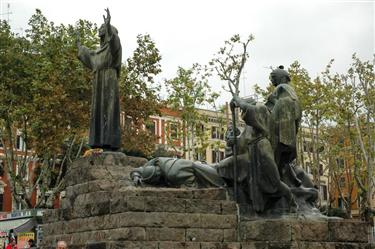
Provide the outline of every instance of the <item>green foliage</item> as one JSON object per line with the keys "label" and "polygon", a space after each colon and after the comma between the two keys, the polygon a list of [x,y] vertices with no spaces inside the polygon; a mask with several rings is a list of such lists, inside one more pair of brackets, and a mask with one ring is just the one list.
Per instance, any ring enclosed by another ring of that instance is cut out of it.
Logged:
{"label": "green foliage", "polygon": [[[31,208],[31,193],[38,186],[43,196],[47,190],[60,191],[63,175],[72,159],[77,156],[82,148],[88,122],[90,91],[90,73],[83,68],[75,57],[77,53],[75,43],[76,31],[80,30],[85,37],[81,40],[92,47],[98,40],[94,36],[96,32],[96,26],[86,21],[79,21],[75,27],[61,25],[57,26],[45,18],[37,9],[35,14],[29,19],[29,26],[25,37],[20,37],[10,32],[10,27],[3,21],[0,26],[1,58],[0,65],[1,77],[0,88],[2,92],[0,99],[0,121],[3,128],[2,136],[11,187],[14,198],[25,207]],[[16,156],[15,140],[17,131],[20,131],[25,144],[22,156]],[[26,177],[28,165],[37,161],[39,169],[31,182]],[[11,164],[17,162],[18,175],[16,175]],[[36,205],[43,205],[46,203],[39,203]],[[78,146],[78,151],[73,148]],[[69,144],[68,148],[63,144]],[[30,149],[34,151],[30,155]]]}
{"label": "green foliage", "polygon": [[201,132],[197,132],[196,128],[200,121],[206,117],[198,112],[197,108],[205,104],[212,104],[219,94],[211,91],[211,88],[208,84],[208,78],[212,75],[209,69],[198,64],[194,64],[191,69],[185,69],[181,67],[178,68],[176,78],[164,81],[169,95],[167,103],[173,108],[181,112],[181,117],[186,127],[186,137],[187,145],[185,149],[188,152],[189,158],[196,158],[196,153],[195,149],[196,145],[196,139],[197,135],[202,143],[208,139],[204,139],[205,134]]}
{"label": "green foliage", "polygon": [[29,113],[33,114],[30,118],[31,129],[34,139],[33,149],[39,154],[56,154],[66,138],[74,134],[81,134],[85,132],[88,125],[89,109],[89,104],[91,93],[91,84],[90,86],[91,73],[83,67],[77,59],[77,53],[75,41],[77,29],[83,35],[82,40],[85,45],[93,47],[98,41],[95,35],[97,30],[96,26],[86,21],[79,20],[76,27],[62,25],[56,26],[51,21],[49,24],[45,17],[37,9],[37,13],[32,16],[29,22],[30,29],[26,30],[26,36],[30,42],[30,50],[33,55],[32,76],[31,82],[33,100],[31,108]]}
{"label": "green foliage", "polygon": [[[9,25],[5,22],[0,22],[0,80],[0,110],[1,138],[4,148],[11,188],[14,198],[25,207],[31,208],[31,193],[38,187],[42,195],[40,200],[45,200],[44,195],[47,191],[58,192],[63,185],[63,177],[73,159],[79,156],[86,142],[88,122],[90,112],[91,88],[92,73],[77,60],[76,36],[79,32],[81,42],[86,46],[92,49],[96,48],[99,42],[97,35],[97,26],[87,21],[79,20],[75,26],[56,25],[45,18],[39,9],[29,20],[29,27],[24,38],[17,36],[11,32]],[[160,107],[157,94],[159,87],[154,85],[154,77],[161,72],[159,52],[149,35],[137,36],[138,46],[132,57],[127,60],[127,65],[122,68],[122,75],[120,83],[122,109],[131,120],[124,133],[124,144],[126,150],[148,156],[154,148],[154,137],[142,129],[150,115],[157,113]],[[16,132],[20,132],[25,143],[22,156],[16,156],[17,152],[15,146]],[[30,163],[37,163],[37,167],[34,173],[34,178],[30,182],[27,178],[27,168]],[[13,170],[12,162],[18,163],[18,176]],[[36,205],[45,205],[44,202]]]}
{"label": "green foliage", "polygon": [[122,67],[120,80],[121,110],[125,113],[126,119],[125,125],[122,128],[122,143],[123,147],[126,152],[138,153],[149,157],[154,149],[155,140],[155,136],[147,130],[143,129],[143,125],[149,123],[149,116],[159,114],[161,105],[158,93],[161,86],[155,83],[155,76],[161,72],[161,56],[154,42],[149,35],[137,35],[137,42],[138,46],[131,57],[127,59],[127,63]]}
{"label": "green foliage", "polygon": [[266,102],[269,95],[272,94],[272,93],[275,88],[276,87],[272,84],[270,84],[265,88],[267,89],[261,89],[259,85],[255,84],[254,87],[255,94],[258,96],[261,96],[264,102]]}

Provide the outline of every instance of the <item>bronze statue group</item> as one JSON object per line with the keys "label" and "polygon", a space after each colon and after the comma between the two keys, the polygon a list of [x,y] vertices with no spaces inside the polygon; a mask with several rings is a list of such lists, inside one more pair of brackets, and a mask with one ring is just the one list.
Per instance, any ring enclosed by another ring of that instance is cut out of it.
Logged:
{"label": "bronze statue group", "polygon": [[264,104],[251,99],[241,99],[235,95],[231,102],[231,109],[233,114],[238,107],[245,126],[242,131],[236,127],[227,127],[225,159],[214,165],[209,165],[183,159],[171,158],[155,158],[143,166],[132,171],[131,176],[135,185],[146,184],[156,186],[183,187],[194,187],[198,188],[211,187],[226,187],[233,198],[250,214],[276,214],[293,213],[298,211],[307,213],[316,212],[315,205],[318,198],[318,191],[305,171],[296,165],[297,148],[296,143],[298,129],[300,125],[302,112],[296,93],[290,83],[290,78],[287,72],[282,66],[272,71],[270,78],[275,88]]}
{"label": "bronze statue group", "polygon": [[[295,165],[297,152],[296,147],[297,132],[300,124],[302,111],[296,93],[290,84],[290,77],[281,65],[280,67],[272,71],[270,78],[275,88],[264,104],[251,99],[244,99],[234,96],[230,104],[233,116],[232,127],[228,127],[226,139],[227,143],[225,159],[214,165],[210,165],[178,158],[156,158],[131,172],[131,177],[135,185],[146,184],[158,186],[202,188],[209,187],[223,187],[227,188],[233,199],[241,205],[246,206],[250,213],[259,214],[272,212],[277,213],[287,213],[299,211],[310,211],[314,209],[314,205],[318,198],[318,191],[303,169]],[[79,35],[77,34],[78,57],[84,65],[94,72],[89,142],[90,147],[94,149],[99,148],[104,150],[115,151],[120,148],[120,114],[118,80],[120,72],[122,49],[117,29],[110,24],[111,16],[107,8],[103,26],[99,28],[100,46],[97,50],[90,50],[86,47],[81,45]],[[236,109],[239,109],[246,128],[239,130],[236,126]]]}

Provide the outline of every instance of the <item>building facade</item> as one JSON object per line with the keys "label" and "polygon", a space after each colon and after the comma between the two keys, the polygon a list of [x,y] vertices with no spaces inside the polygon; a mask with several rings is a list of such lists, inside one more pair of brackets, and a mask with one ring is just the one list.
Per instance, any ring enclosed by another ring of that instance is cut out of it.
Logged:
{"label": "building facade", "polygon": [[160,116],[151,116],[152,124],[151,126],[147,127],[156,137],[155,149],[162,148],[170,153],[170,155],[191,160],[196,160],[203,161],[210,164],[216,163],[224,158],[224,154],[225,140],[224,136],[228,121],[228,117],[225,112],[219,112],[210,110],[200,109],[197,110],[201,118],[197,121],[194,138],[187,136],[187,131],[181,116],[180,112],[167,108],[162,108]]}

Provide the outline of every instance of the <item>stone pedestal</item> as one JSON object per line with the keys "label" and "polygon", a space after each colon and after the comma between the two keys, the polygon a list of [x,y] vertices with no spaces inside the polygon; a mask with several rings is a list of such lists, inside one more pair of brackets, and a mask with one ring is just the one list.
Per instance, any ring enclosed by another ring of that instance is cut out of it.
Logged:
{"label": "stone pedestal", "polygon": [[129,173],[131,169],[144,163],[142,159],[130,158],[120,153],[103,153],[105,154],[80,159],[76,161],[67,176],[66,198],[63,199],[61,209],[46,211],[44,217],[44,238],[42,248],[47,249],[55,248],[56,240],[63,240],[67,242],[70,249],[82,248],[97,249],[183,249],[257,249],[261,248],[276,249],[287,248],[296,249],[319,248],[370,248],[367,238],[367,227],[364,223],[343,220],[329,219],[309,219],[297,215],[273,219],[243,220],[239,217],[237,205],[228,199],[225,189],[183,189],[161,188],[136,188],[130,186]]}

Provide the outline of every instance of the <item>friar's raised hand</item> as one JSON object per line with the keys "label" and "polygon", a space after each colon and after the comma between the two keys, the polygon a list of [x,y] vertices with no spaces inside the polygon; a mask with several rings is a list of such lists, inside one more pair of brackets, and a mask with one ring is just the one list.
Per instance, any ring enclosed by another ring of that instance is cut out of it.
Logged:
{"label": "friar's raised hand", "polygon": [[105,25],[108,25],[106,26],[110,25],[111,17],[110,12],[108,8],[105,9],[107,16],[106,18],[104,14],[103,17]]}

